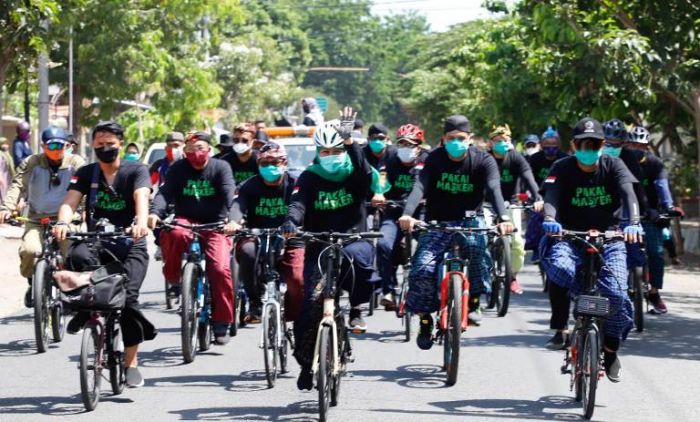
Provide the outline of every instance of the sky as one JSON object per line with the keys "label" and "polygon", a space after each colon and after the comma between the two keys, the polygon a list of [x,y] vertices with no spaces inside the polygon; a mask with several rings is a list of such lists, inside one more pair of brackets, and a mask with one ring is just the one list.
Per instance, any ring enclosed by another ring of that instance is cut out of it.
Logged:
{"label": "sky", "polygon": [[439,32],[446,31],[451,25],[481,18],[486,18],[493,15],[485,9],[481,7],[483,0],[375,0],[372,9],[373,14],[381,16],[399,13],[410,10],[416,10],[421,14],[426,16],[432,31]]}

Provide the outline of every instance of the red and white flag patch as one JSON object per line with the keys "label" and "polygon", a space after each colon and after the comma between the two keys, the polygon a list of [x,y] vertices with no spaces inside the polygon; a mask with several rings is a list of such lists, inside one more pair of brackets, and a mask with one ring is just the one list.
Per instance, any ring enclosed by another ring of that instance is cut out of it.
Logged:
{"label": "red and white flag patch", "polygon": [[300,187],[299,186],[295,186],[292,193],[293,195],[298,193],[300,189]]}
{"label": "red and white flag patch", "polygon": [[555,183],[557,178],[555,177],[557,176],[549,176],[545,179],[545,183]]}
{"label": "red and white flag patch", "polygon": [[70,180],[70,183],[77,183],[79,179],[78,176],[72,176]]}

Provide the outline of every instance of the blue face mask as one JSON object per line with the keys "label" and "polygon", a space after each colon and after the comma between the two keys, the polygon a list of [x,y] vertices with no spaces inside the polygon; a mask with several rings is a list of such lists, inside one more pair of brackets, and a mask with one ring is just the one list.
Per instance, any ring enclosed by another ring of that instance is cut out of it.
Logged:
{"label": "blue face mask", "polygon": [[578,150],[575,152],[575,156],[579,162],[583,165],[590,166],[595,164],[602,155],[602,151],[598,149],[599,150]]}
{"label": "blue face mask", "polygon": [[345,157],[346,153],[340,153],[342,154],[334,155],[320,156],[318,159],[320,164],[323,169],[329,173],[335,173],[342,167],[345,162]]}
{"label": "blue face mask", "polygon": [[637,160],[641,160],[645,157],[646,153],[645,151],[644,151],[632,149],[629,151],[631,151]]}
{"label": "blue face mask", "polygon": [[384,149],[386,145],[385,146],[385,141],[380,139],[371,139],[368,143],[370,150],[376,154],[377,154],[381,153]]}
{"label": "blue face mask", "polygon": [[493,146],[493,151],[497,154],[501,155],[505,155],[510,149],[510,145],[508,142],[504,141],[497,141]]}
{"label": "blue face mask", "polygon": [[449,156],[453,158],[461,158],[466,152],[469,146],[467,142],[457,139],[453,139],[445,141],[445,147]]}
{"label": "blue face mask", "polygon": [[559,148],[555,146],[547,146],[542,148],[544,155],[548,157],[555,157],[559,151]]}
{"label": "blue face mask", "polygon": [[125,153],[124,159],[127,161],[138,161],[140,156],[138,153],[127,153],[126,155]]}
{"label": "blue face mask", "polygon": [[278,180],[283,176],[284,172],[284,168],[279,166],[271,165],[265,165],[259,167],[260,174],[263,179],[268,182],[274,182]]}
{"label": "blue face mask", "polygon": [[620,147],[615,147],[607,145],[605,145],[602,150],[602,154],[605,154],[614,157],[619,157],[621,153],[622,148]]}

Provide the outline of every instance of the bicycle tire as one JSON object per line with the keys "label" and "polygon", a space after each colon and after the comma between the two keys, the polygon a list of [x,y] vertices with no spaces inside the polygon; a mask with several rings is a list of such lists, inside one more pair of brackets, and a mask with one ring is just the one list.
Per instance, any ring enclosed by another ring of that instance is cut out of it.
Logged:
{"label": "bicycle tire", "polygon": [[32,278],[32,291],[34,306],[34,329],[36,345],[38,353],[44,353],[48,348],[49,338],[48,334],[50,322],[49,305],[49,298],[48,289],[50,289],[50,285],[47,281],[48,264],[46,260],[40,259],[34,267],[34,274]]}
{"label": "bicycle tire", "polygon": [[368,316],[372,316],[374,315],[374,311],[376,307],[376,292],[374,288],[374,285],[372,285],[372,292],[370,297],[368,313]]}
{"label": "bicycle tire", "polygon": [[459,356],[461,336],[462,287],[462,280],[460,276],[456,274],[452,274],[449,279],[447,308],[448,316],[448,326],[444,335],[444,366],[447,373],[446,385],[453,386],[457,381],[459,366]]}
{"label": "bicycle tire", "polygon": [[629,273],[634,291],[633,299],[634,311],[634,319],[636,332],[641,333],[644,329],[644,271],[642,267],[636,267]]}
{"label": "bicycle tire", "polygon": [[59,299],[55,299],[53,304],[51,306],[51,325],[52,337],[54,342],[58,343],[62,341],[64,337],[66,324],[65,323],[65,316],[63,312],[63,307]]}
{"label": "bicycle tire", "polygon": [[81,346],[79,369],[80,374],[81,398],[85,408],[88,411],[92,411],[98,406],[100,395],[101,369],[99,360],[101,352],[99,344],[99,334],[97,328],[94,324],[87,324],[84,329]]}
{"label": "bicycle tire", "polygon": [[165,279],[164,282],[164,289],[165,297],[166,309],[169,310],[173,309],[173,304],[176,299],[170,296],[168,291],[168,287],[169,287],[168,283]]}
{"label": "bicycle tire", "polygon": [[211,347],[212,340],[211,337],[212,333],[211,326],[208,322],[204,323],[200,322],[197,329],[198,343],[199,347],[199,351],[208,351]]}
{"label": "bicycle tire", "polygon": [[496,302],[497,315],[500,317],[504,317],[508,312],[511,293],[510,284],[513,280],[511,254],[511,243],[509,237],[501,237],[501,260],[499,264],[501,267],[499,271],[501,278],[500,290]]}
{"label": "bicycle tire", "polygon": [[411,316],[410,312],[406,311],[407,312],[404,312],[403,320],[404,328],[404,342],[410,342],[411,340]]}
{"label": "bicycle tire", "polygon": [[317,384],[319,403],[319,421],[324,422],[328,420],[328,413],[330,402],[330,387],[333,381],[332,377],[333,355],[331,339],[331,327],[327,326],[323,326],[319,335],[319,362],[317,376]]}
{"label": "bicycle tire", "polygon": [[583,380],[582,373],[583,361],[582,356],[583,356],[586,339],[581,329],[577,329],[575,332],[575,336],[576,342],[574,343],[576,348],[576,358],[573,364],[575,365],[572,369],[575,378],[574,382],[575,400],[577,402],[582,402],[583,386]]}
{"label": "bicycle tire", "polygon": [[543,292],[548,292],[549,285],[549,281],[541,261],[539,262],[538,263],[538,267],[541,279],[542,280]]}
{"label": "bicycle tire", "polygon": [[110,356],[108,360],[109,364],[109,378],[113,394],[118,395],[123,392],[125,385],[125,375],[124,356],[122,351],[123,343],[121,347],[116,347],[123,341],[122,338],[121,328],[118,322],[114,321],[112,331]]}
{"label": "bicycle tire", "polygon": [[337,315],[335,319],[336,321],[336,331],[334,335],[338,336],[338,352],[340,369],[337,375],[333,377],[333,381],[331,385],[331,389],[330,406],[332,407],[337,406],[340,397],[341,379],[345,372],[345,366],[347,362],[347,357],[349,354],[349,343],[348,332],[345,326],[345,321],[342,315]]}
{"label": "bicycle tire", "polygon": [[237,273],[237,265],[235,257],[235,249],[230,253],[230,265],[231,271],[232,285],[234,290],[233,295],[233,311],[232,309],[233,320],[229,328],[229,334],[232,338],[236,336],[238,331],[238,324],[237,311],[239,308],[240,296],[238,291],[239,287],[237,281],[238,280]]}
{"label": "bicycle tire", "polygon": [[277,319],[277,308],[274,306],[266,306],[262,327],[263,331],[263,350],[265,369],[265,374],[267,382],[269,388],[274,388],[277,377],[277,371],[279,359],[279,350],[276,343],[276,339],[278,334]]}
{"label": "bicycle tire", "polygon": [[600,355],[598,331],[590,327],[585,334],[586,339],[582,359],[583,366],[582,367],[583,380],[582,385],[582,403],[585,419],[591,419],[595,406],[596,393],[599,371]]}
{"label": "bicycle tire", "polygon": [[410,342],[411,338],[411,314],[406,308],[405,299],[408,289],[408,278],[407,274],[404,278],[400,293],[399,298],[397,309],[397,316],[402,318],[402,322],[404,327],[404,342]]}
{"label": "bicycle tire", "polygon": [[280,358],[279,360],[280,364],[280,373],[285,375],[288,371],[288,360],[289,342],[287,338],[287,333],[283,332],[282,334],[280,350],[279,354]]}
{"label": "bicycle tire", "polygon": [[197,286],[197,279],[199,271],[196,264],[191,262],[186,264],[182,272],[181,287],[181,342],[183,357],[185,363],[191,363],[195,359],[197,351],[197,344],[199,320],[197,313],[198,301],[196,292]]}

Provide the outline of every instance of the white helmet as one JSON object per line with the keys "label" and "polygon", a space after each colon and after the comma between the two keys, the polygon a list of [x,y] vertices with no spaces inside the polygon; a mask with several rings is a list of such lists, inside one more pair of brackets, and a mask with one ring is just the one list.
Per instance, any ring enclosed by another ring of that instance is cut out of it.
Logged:
{"label": "white helmet", "polygon": [[343,144],[344,140],[339,134],[337,129],[340,122],[336,119],[334,119],[316,127],[314,133],[313,139],[317,147],[324,148],[334,148]]}
{"label": "white helmet", "polygon": [[628,132],[628,142],[632,143],[647,144],[649,143],[649,133],[647,129],[642,126],[636,126]]}

